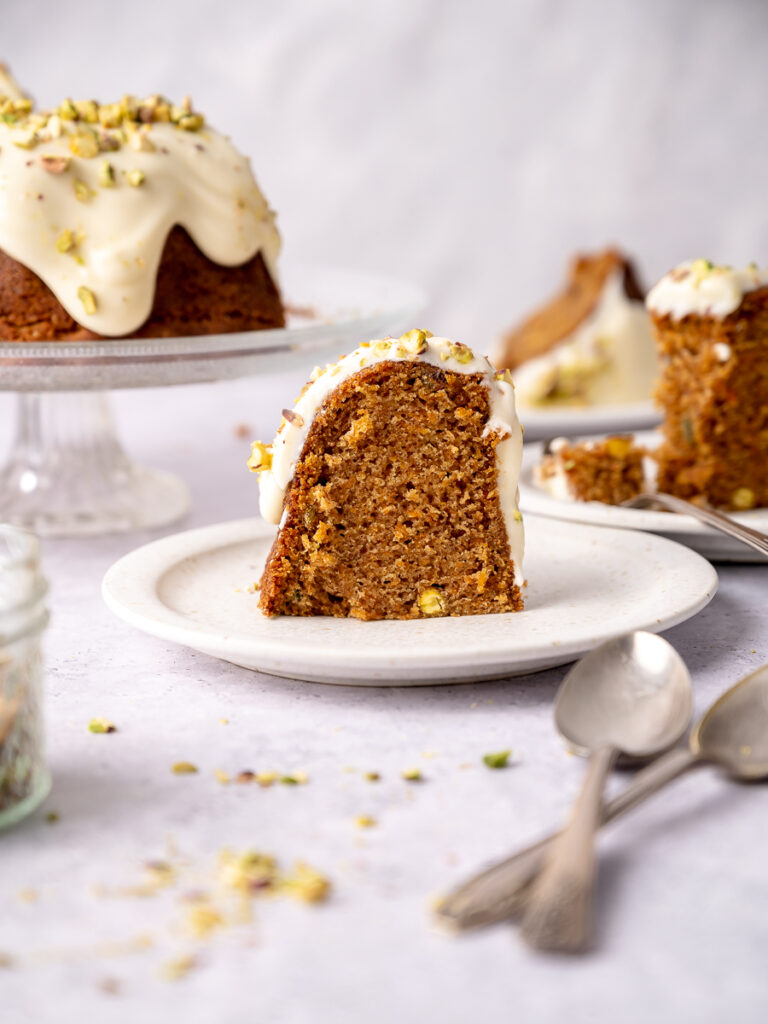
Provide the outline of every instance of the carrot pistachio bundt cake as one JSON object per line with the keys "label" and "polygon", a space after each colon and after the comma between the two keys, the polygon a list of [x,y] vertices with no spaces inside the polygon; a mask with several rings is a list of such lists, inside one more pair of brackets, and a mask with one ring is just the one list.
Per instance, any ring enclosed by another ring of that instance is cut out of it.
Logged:
{"label": "carrot pistachio bundt cake", "polygon": [[264,519],[280,525],[260,583],[259,607],[266,615],[327,615],[371,620],[507,612],[521,610],[523,530],[518,504],[518,480],[522,449],[522,432],[515,411],[514,391],[509,374],[496,373],[490,363],[461,344],[414,329],[400,338],[367,342],[335,364],[316,370],[293,409],[283,410],[283,420],[272,447],[254,442],[249,467],[260,474],[260,508]]}
{"label": "carrot pistachio bundt cake", "polygon": [[639,401],[650,397],[657,368],[650,322],[643,303],[643,293],[630,260],[615,249],[609,249],[595,254],[577,256],[571,264],[565,286],[557,296],[504,337],[498,363],[513,371],[519,405],[535,406],[559,404],[580,405]]}
{"label": "carrot pistachio bundt cake", "polygon": [[105,105],[67,100],[52,111],[36,112],[30,99],[0,95],[0,339],[8,341],[73,340],[129,336],[164,337],[281,327],[285,321],[275,273],[280,240],[272,214],[253,176],[249,162],[226,137],[209,128],[187,99],[177,106],[157,95]]}
{"label": "carrot pistachio bundt cake", "polygon": [[653,320],[662,367],[655,397],[663,410],[662,443],[654,454],[658,464],[658,489],[686,499],[738,510],[768,505],[768,269],[760,271],[754,263],[742,272],[701,259],[683,264],[666,275],[649,293],[647,304]]}
{"label": "carrot pistachio bundt cake", "polygon": [[648,454],[644,448],[635,444],[631,435],[613,435],[600,440],[573,442],[561,437],[552,440],[545,447],[541,461],[534,469],[534,478],[539,485],[558,500],[596,501],[616,505],[641,493],[650,487],[649,479]]}

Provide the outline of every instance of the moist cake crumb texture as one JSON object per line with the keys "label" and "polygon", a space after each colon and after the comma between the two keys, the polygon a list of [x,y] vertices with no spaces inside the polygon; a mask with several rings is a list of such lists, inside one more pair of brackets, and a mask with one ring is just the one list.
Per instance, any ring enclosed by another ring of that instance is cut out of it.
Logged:
{"label": "moist cake crumb texture", "polygon": [[597,501],[609,504],[618,504],[641,493],[646,487],[644,463],[647,453],[643,447],[635,445],[630,435],[613,435],[603,440],[578,443],[559,438],[550,443],[535,471],[537,482],[554,496],[562,500]]}
{"label": "moist cake crumb texture", "polygon": [[695,502],[732,510],[768,506],[768,274],[753,265],[743,272],[715,265],[704,259],[677,267],[654,288],[648,298],[662,364],[655,398],[663,410],[662,443],[654,454],[658,464],[658,489]]}
{"label": "moist cake crumb texture", "polygon": [[[512,508],[507,510],[513,539],[522,541],[516,489],[521,441],[519,424],[495,422],[491,406],[495,387],[515,416],[510,382],[493,379],[491,366],[462,346],[415,331],[398,340],[386,339],[357,349],[358,366],[328,392],[309,425],[301,403],[287,411],[275,445],[286,429],[306,433],[286,490],[279,529],[261,581],[259,608],[268,615],[325,615],[366,619],[403,619],[516,611],[523,607],[500,492],[511,483],[499,472],[498,448],[513,464]],[[255,443],[251,466],[264,475],[273,474],[274,459],[267,446]],[[402,346],[415,338],[422,351],[407,352]]]}

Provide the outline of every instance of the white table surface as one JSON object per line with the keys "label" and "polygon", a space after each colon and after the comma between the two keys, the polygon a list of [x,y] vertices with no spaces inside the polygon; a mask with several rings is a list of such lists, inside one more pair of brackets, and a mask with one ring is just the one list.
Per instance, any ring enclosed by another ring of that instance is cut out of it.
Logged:
{"label": "white table surface", "polygon": [[[98,596],[101,576],[117,557],[151,537],[137,535],[45,544],[53,617],[46,641],[49,748],[55,788],[43,807],[26,822],[0,836],[0,951],[14,957],[14,966],[0,970],[0,1020],[5,1024],[87,1021],[204,1024],[342,1024],[490,1022],[764,1022],[768,1017],[768,787],[735,785],[706,768],[682,779],[606,833],[601,844],[596,952],[582,959],[547,958],[528,952],[511,926],[454,939],[435,931],[428,914],[429,899],[480,866],[560,821],[579,787],[583,762],[567,755],[551,724],[551,702],[564,669],[504,682],[429,688],[365,690],[305,684],[257,675],[142,635],[113,617]],[[297,391],[295,378],[118,395],[117,408],[129,451],[142,460],[179,472],[191,485],[195,503],[187,527],[252,513],[258,487],[243,465],[249,445],[234,436],[240,422],[269,439],[278,409]],[[102,893],[139,883],[143,861],[165,856],[169,842],[203,875],[224,846],[272,851],[284,863],[306,859],[332,877],[335,892],[326,906],[306,906],[285,900],[255,902],[253,921],[201,941],[184,935],[177,889],[144,899]],[[667,633],[691,667],[699,712],[728,684],[768,660],[765,566],[721,566],[719,595],[699,616]],[[212,773],[245,769],[306,770],[311,782],[299,787],[221,786]],[[160,976],[165,962],[196,951],[200,966],[178,982]],[[514,747],[512,767],[494,773],[480,763],[484,752]],[[93,736],[86,725],[96,715],[114,720],[118,733]],[[199,765],[198,775],[175,776],[169,767],[182,759]],[[398,773],[420,765],[426,781],[410,786]],[[379,826],[362,832],[353,821],[360,814],[375,815]],[[383,776],[377,785],[364,781],[361,772],[373,768]],[[7,431],[10,400],[1,398],[0,415]],[[152,944],[130,952],[140,934]]]}

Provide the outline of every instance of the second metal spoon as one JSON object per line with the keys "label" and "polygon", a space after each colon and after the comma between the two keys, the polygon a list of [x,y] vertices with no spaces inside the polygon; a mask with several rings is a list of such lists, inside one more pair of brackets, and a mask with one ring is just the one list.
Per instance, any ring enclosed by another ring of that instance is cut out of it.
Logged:
{"label": "second metal spoon", "polygon": [[[690,768],[705,763],[716,763],[736,779],[750,781],[768,777],[768,665],[746,677],[726,691],[709,709],[692,732],[688,747],[671,751],[637,773],[632,783],[604,807],[602,822],[608,822],[640,803]],[[442,900],[437,909],[440,920],[458,929],[481,927],[506,920],[520,912],[531,889],[531,885],[555,836],[550,836],[492,866],[459,887]]]}
{"label": "second metal spoon", "polygon": [[603,792],[607,776],[619,752],[635,757],[654,757],[678,741],[690,721],[692,702],[691,679],[685,664],[667,640],[647,632],[637,631],[604,643],[588,654],[569,671],[562,683],[555,704],[555,724],[574,752],[591,754],[581,794],[569,822],[551,846],[527,902],[522,927],[523,936],[534,948],[577,951],[587,946],[590,934],[591,898],[595,869],[594,839],[602,817]]}

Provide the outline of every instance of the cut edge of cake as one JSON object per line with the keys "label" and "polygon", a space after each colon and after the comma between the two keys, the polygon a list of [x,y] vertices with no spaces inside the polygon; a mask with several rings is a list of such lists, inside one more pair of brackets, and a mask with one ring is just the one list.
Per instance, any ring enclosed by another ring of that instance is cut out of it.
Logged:
{"label": "cut edge of cake", "polygon": [[399,337],[368,342],[326,369],[316,369],[293,408],[286,409],[273,446],[254,441],[248,467],[259,474],[261,513],[279,527],[260,585],[260,608],[265,614],[330,615],[363,618],[414,618],[520,610],[522,603],[523,524],[518,505],[518,482],[522,452],[522,432],[515,410],[514,389],[508,373],[497,373],[488,361],[464,345],[415,329]]}

